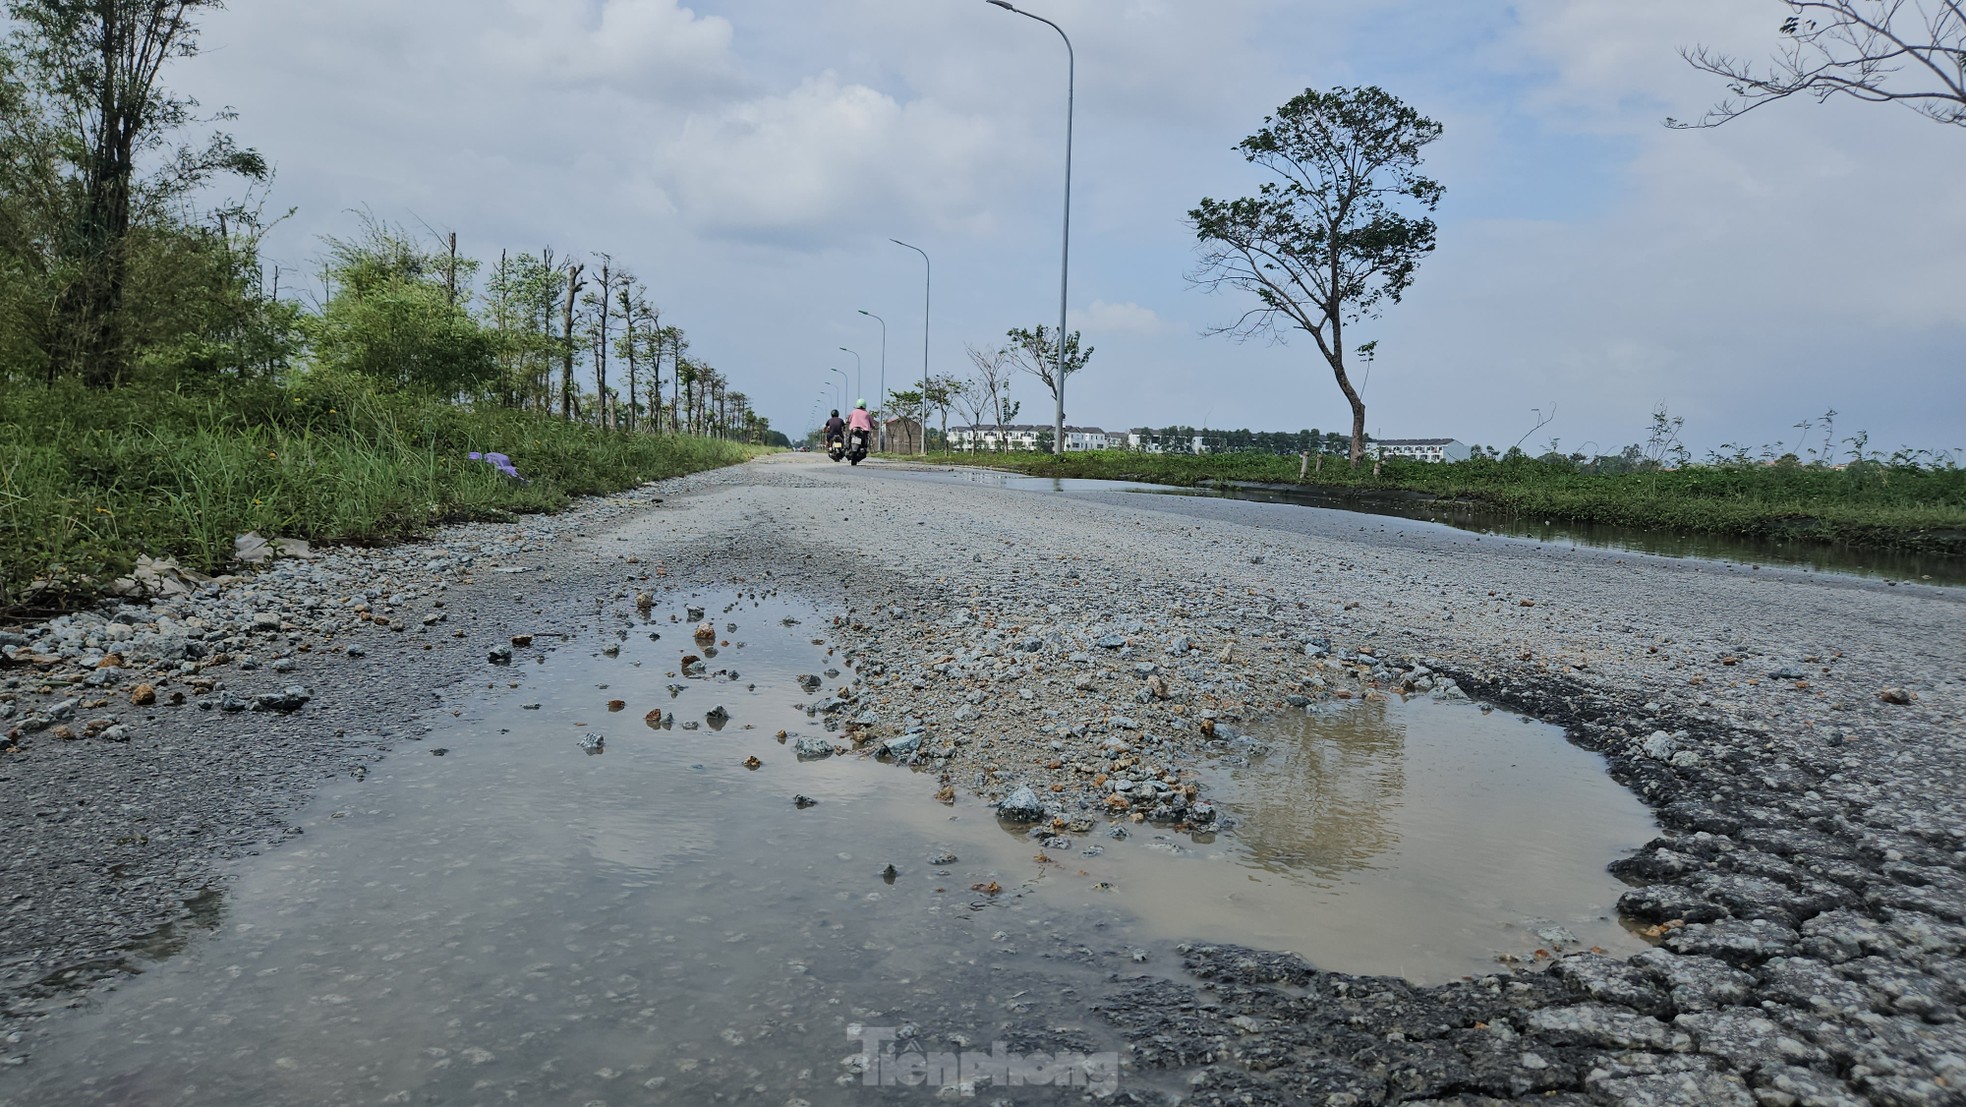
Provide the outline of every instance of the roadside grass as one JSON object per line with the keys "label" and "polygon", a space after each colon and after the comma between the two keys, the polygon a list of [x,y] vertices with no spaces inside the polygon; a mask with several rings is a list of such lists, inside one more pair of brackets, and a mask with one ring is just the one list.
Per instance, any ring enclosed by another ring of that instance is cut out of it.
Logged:
{"label": "roadside grass", "polygon": [[1668,531],[1791,541],[1806,541],[1966,556],[1966,469],[1923,467],[1862,460],[1843,469],[1800,465],[1698,466],[1614,474],[1585,471],[1563,463],[1529,459],[1429,463],[1387,458],[1377,478],[1368,464],[1353,472],[1342,457],[1326,457],[1322,473],[1300,482],[1298,457],[1262,454],[1160,455],[1118,451],[1095,451],[1058,457],[1028,453],[943,453],[927,459],[938,463],[983,466],[1042,476],[1123,480],[1188,487],[1239,481],[1295,486],[1339,495],[1420,494],[1510,515]]}
{"label": "roadside grass", "polygon": [[[231,561],[236,536],[249,532],[321,542],[376,544],[410,537],[443,522],[508,519],[516,514],[559,510],[576,497],[618,491],[647,482],[740,462],[765,451],[729,442],[678,436],[611,433],[542,414],[377,393],[357,382],[308,376],[289,389],[244,385],[207,395],[127,389],[105,394],[72,387],[11,386],[0,393],[0,612],[32,599],[36,606],[63,606],[87,599],[133,567],[139,555],[174,559],[186,568],[213,573]],[[506,453],[527,482],[521,484],[466,456],[472,451]]]}

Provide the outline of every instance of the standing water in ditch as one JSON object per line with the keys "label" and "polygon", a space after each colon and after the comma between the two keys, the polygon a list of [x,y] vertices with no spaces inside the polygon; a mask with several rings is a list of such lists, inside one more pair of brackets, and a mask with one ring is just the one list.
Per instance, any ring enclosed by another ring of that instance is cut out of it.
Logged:
{"label": "standing water in ditch", "polygon": [[1233,763],[1198,764],[1205,786],[1243,821],[1235,830],[1200,839],[1140,824],[1039,844],[977,802],[936,803],[936,777],[847,755],[801,759],[845,740],[806,705],[852,685],[851,667],[827,644],[829,618],[781,596],[679,595],[644,614],[614,613],[591,635],[518,650],[489,687],[458,690],[441,724],[357,781],[331,784],[301,818],[302,838],[242,866],[219,900],[213,929],[75,1016],[41,1023],[25,1067],[0,1072],[0,1104],[260,1105],[277,1103],[656,1102],[857,1103],[919,1089],[875,1091],[848,1061],[885,1027],[916,1027],[929,1050],[1007,1048],[1113,1058],[1125,1045],[1091,1010],[1112,973],[1179,972],[1170,942],[1193,939],[1296,950],[1324,969],[1439,980],[1493,969],[1495,957],[1573,941],[1635,950],[1610,910],[1619,889],[1604,864],[1651,836],[1643,810],[1554,729],[1465,706],[1387,702],[1336,708],[1269,726]]}

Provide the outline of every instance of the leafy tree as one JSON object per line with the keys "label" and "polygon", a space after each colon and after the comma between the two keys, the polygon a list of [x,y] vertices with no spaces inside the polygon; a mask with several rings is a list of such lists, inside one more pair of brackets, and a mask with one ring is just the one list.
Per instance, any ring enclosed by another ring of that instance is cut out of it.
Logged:
{"label": "leafy tree", "polygon": [[1777,29],[1783,40],[1771,59],[1762,65],[1699,45],[1680,52],[1692,67],[1723,79],[1730,93],[1699,119],[1688,123],[1668,118],[1668,127],[1693,128],[1717,126],[1768,103],[1803,94],[1822,102],[1840,95],[1873,103],[1897,103],[1945,125],[1966,126],[1966,4],[1951,0],[1777,0],[1789,12]]}
{"label": "leafy tree", "polygon": [[923,440],[919,444],[920,448],[926,450],[926,412],[924,406],[924,392],[920,390],[897,390],[889,395],[896,412],[901,416],[918,420]]}
{"label": "leafy tree", "polygon": [[960,402],[964,384],[961,379],[948,375],[930,376],[924,383],[924,410],[939,413],[941,435],[944,449],[948,448],[947,426],[949,411]]}
{"label": "leafy tree", "polygon": [[[219,0],[8,0],[17,58],[15,110],[39,115],[42,135],[55,141],[35,158],[58,184],[46,232],[44,275],[52,279],[55,293],[44,338],[48,375],[74,374],[93,387],[111,388],[126,378],[134,346],[124,312],[132,265],[133,232],[166,222],[174,204],[217,174],[230,173],[257,180],[268,175],[264,159],[220,133],[201,147],[169,147],[173,136],[195,121],[196,102],[171,95],[160,81],[167,62],[196,54],[195,16],[220,5]],[[139,161],[157,166],[148,176],[139,174]]]}
{"label": "leafy tree", "polygon": [[452,299],[450,262],[421,252],[403,232],[369,219],[360,239],[329,239],[330,271],[336,289],[317,318],[308,321],[314,361],[322,369],[360,374],[386,388],[455,397],[490,391],[499,380],[498,341]]}
{"label": "leafy tree", "polygon": [[199,227],[171,222],[136,226],[129,237],[123,330],[135,355],[134,374],[181,387],[251,377],[277,377],[303,344],[301,306],[278,295],[277,278],[271,295],[264,287],[259,248],[264,229],[257,211],[236,207],[217,214],[215,225]]}
{"label": "leafy tree", "polygon": [[1234,324],[1216,330],[1244,340],[1261,334],[1282,341],[1279,323],[1311,334],[1353,411],[1350,462],[1355,469],[1365,453],[1365,404],[1346,373],[1345,326],[1378,316],[1384,302],[1397,302],[1412,282],[1420,260],[1435,248],[1436,225],[1430,217],[1445,189],[1420,173],[1423,147],[1441,137],[1442,127],[1380,88],[1307,90],[1284,105],[1238,147],[1247,160],[1272,174],[1255,196],[1225,202],[1205,197],[1188,215],[1203,253],[1192,280],[1213,292],[1228,287],[1254,294],[1259,302]]}
{"label": "leafy tree", "polygon": [[556,261],[553,249],[547,247],[538,254],[503,255],[488,279],[486,291],[491,326],[497,339],[500,376],[497,390],[506,406],[523,406],[545,411],[552,407],[553,375],[562,341],[555,333],[556,309],[564,295],[565,269]]}
{"label": "leafy tree", "polygon": [[1057,335],[1041,324],[1032,329],[1013,328],[1006,333],[1011,343],[1004,352],[1013,368],[1037,378],[1056,401],[1060,399],[1065,382],[1073,375],[1083,369],[1094,352],[1094,347],[1085,347],[1081,351],[1080,332],[1075,331],[1066,336],[1064,343],[1064,363],[1061,373],[1059,363],[1059,343]]}

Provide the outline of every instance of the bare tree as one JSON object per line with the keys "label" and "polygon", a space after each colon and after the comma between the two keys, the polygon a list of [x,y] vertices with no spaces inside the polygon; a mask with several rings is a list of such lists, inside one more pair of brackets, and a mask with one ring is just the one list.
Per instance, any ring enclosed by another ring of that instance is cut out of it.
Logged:
{"label": "bare tree", "polygon": [[669,408],[671,433],[678,433],[680,429],[677,400],[683,351],[687,349],[689,344],[681,328],[674,325],[660,328],[655,358],[656,382],[655,386],[656,406],[660,408],[660,380],[662,351],[666,348],[671,355],[671,366],[672,400]]}
{"label": "bare tree", "polygon": [[[616,351],[627,362],[628,384],[628,410],[627,429],[635,431],[640,417],[638,391],[638,380],[641,361],[652,352],[658,373],[661,344],[660,311],[648,302],[646,287],[624,270],[617,292],[616,305],[624,329]],[[659,376],[654,383],[654,395],[659,399]]]}
{"label": "bare tree", "polygon": [[599,288],[587,296],[583,302],[587,305],[591,339],[590,348],[594,363],[597,403],[596,424],[604,428],[612,425],[608,383],[609,335],[613,312],[611,299],[616,283],[612,257],[604,252],[596,255],[600,259]]}
{"label": "bare tree", "polygon": [[965,418],[970,432],[968,446],[969,452],[975,452],[984,420],[990,409],[990,396],[978,379],[970,378],[955,381],[949,393],[950,401]]}
{"label": "bare tree", "polygon": [[1715,127],[1768,103],[1801,94],[1821,102],[1840,95],[1872,103],[1898,103],[1942,124],[1966,126],[1966,4],[1960,0],[1778,0],[1790,13],[1778,27],[1784,40],[1769,61],[1760,64],[1700,45],[1680,51],[1691,66],[1724,79],[1730,93],[1696,121],[1666,120],[1674,128]]}
{"label": "bare tree", "polygon": [[1005,410],[1012,367],[1009,351],[1002,346],[988,351],[966,343],[966,351],[976,371],[975,381],[988,412],[994,415],[997,439],[1000,445],[1004,436]]}
{"label": "bare tree", "polygon": [[693,382],[695,375],[694,364],[684,355],[691,345],[678,328],[670,328],[669,344],[672,360],[672,375],[671,428],[673,433],[683,433],[685,409],[682,389],[685,384]]}
{"label": "bare tree", "polygon": [[[1557,411],[1557,404],[1553,401],[1550,406],[1550,412],[1546,417],[1540,408],[1532,408],[1532,413],[1537,417],[1537,422],[1528,430],[1508,452],[1512,455],[1520,452],[1522,444],[1532,435],[1555,419]],[[1554,449],[1554,438],[1552,448]]]}

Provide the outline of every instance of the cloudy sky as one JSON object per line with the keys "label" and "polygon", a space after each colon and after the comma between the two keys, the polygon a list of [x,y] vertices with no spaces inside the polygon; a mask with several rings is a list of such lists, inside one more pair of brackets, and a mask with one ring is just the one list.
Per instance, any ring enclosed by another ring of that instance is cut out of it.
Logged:
{"label": "cloudy sky", "polygon": [[[1718,90],[1674,53],[1695,42],[1763,54],[1784,9],[1773,0],[1524,0],[1486,5],[1412,0],[1029,0],[1071,32],[1079,58],[1071,308],[1097,354],[1068,394],[1070,419],[1111,428],[1175,422],[1274,429],[1346,426],[1344,402],[1310,342],[1238,345],[1205,331],[1240,314],[1240,300],[1198,293],[1184,278],[1195,257],[1183,214],[1202,196],[1240,196],[1259,180],[1231,147],[1303,88],[1378,83],[1447,126],[1428,163],[1447,188],[1439,244],[1408,298],[1367,329],[1381,351],[1365,389],[1370,432],[1509,446],[1554,406],[1557,418],[1529,443],[1610,450],[1641,438],[1655,404],[1684,416],[1693,447],[1796,441],[1795,423],[1835,408],[1838,437],[1866,428],[1874,446],[1966,447],[1966,135],[1886,105],[1783,103],[1716,131],[1668,132],[1662,118],[1698,116]],[[922,261],[889,238],[921,245],[935,260],[929,358],[938,373],[965,367],[964,344],[1000,341],[1006,327],[1056,321],[1065,49],[1051,29],[974,0],[322,0],[238,0],[206,21],[203,56],[179,68],[179,88],[240,113],[235,132],[278,165],[275,205],[299,207],[269,245],[285,266],[311,266],[319,234],[349,231],[358,206],[396,222],[456,231],[469,252],[494,259],[501,248],[610,253],[636,270],[695,346],[783,429],[801,426],[837,366],[852,375],[859,350],[869,398],[879,391],[882,332],[858,308],[886,317],[889,389],[922,373]],[[1027,415],[1050,405],[1033,381],[1021,387]]]}

